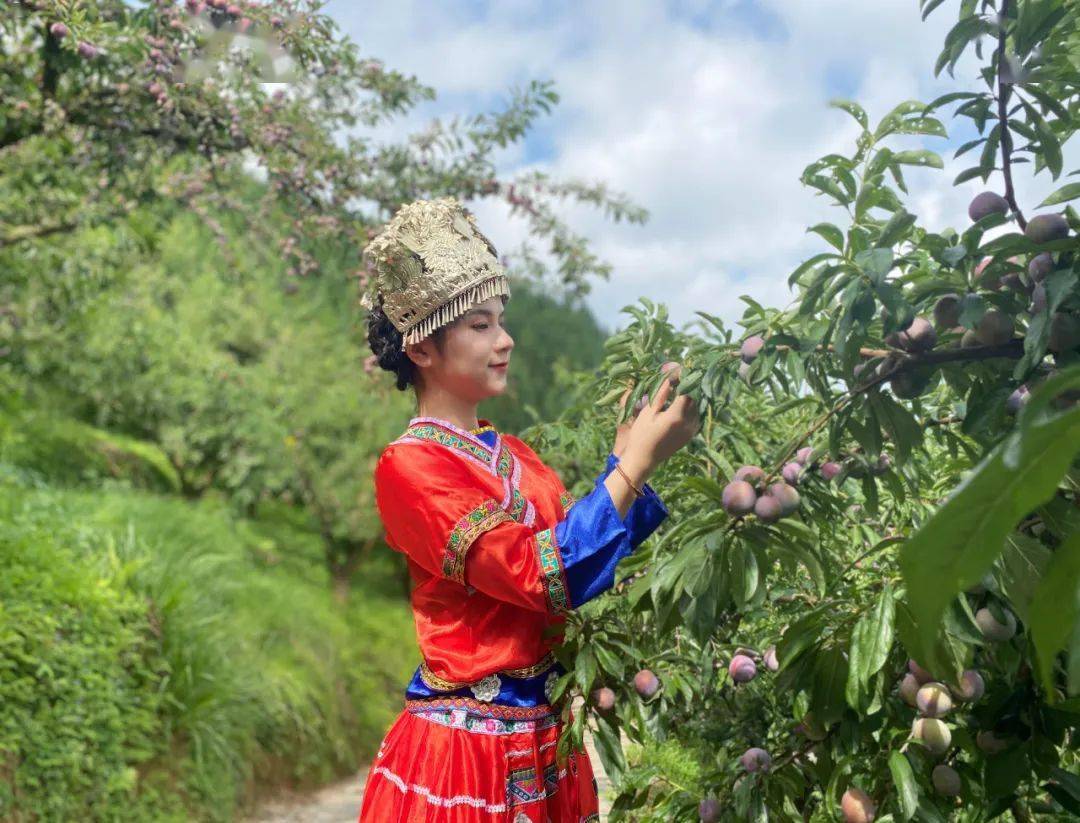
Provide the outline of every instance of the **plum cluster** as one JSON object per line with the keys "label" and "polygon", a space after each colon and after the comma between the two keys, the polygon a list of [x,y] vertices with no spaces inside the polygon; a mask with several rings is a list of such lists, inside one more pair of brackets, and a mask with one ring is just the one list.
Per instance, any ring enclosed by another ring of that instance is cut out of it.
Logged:
{"label": "plum cluster", "polygon": [[[885,342],[892,348],[910,355],[924,354],[938,346],[939,333],[947,333],[955,346],[963,348],[1003,346],[1013,340],[1017,332],[1018,316],[999,305],[989,307],[970,329],[960,324],[965,301],[961,294],[949,293],[940,297],[934,305],[931,318],[916,315],[906,327],[887,335]],[[1058,268],[1069,263],[1050,251],[1037,251],[1026,260],[1018,255],[997,262],[993,257],[985,257],[974,267],[971,290],[995,293],[1012,293],[1026,305],[1026,313],[1032,317],[1047,311],[1046,278]],[[911,400],[927,392],[935,372],[932,367],[897,368],[900,359],[893,354],[878,366],[876,376],[887,378],[894,395]],[[1080,348],[1080,317],[1066,308],[1058,307],[1049,319],[1047,348],[1056,358]],[[1025,236],[1035,244],[1043,245],[1066,239],[1071,231],[1063,214],[1041,214],[1031,219],[1024,230]],[[969,215],[975,222],[996,213],[1006,215],[1009,209],[1007,201],[995,192],[981,192],[969,204]],[[1026,400],[1028,386],[1021,386],[1008,401],[1007,410],[1014,414]],[[857,367],[855,377],[860,379],[863,368]]]}
{"label": "plum cluster", "polygon": [[800,497],[796,489],[804,468],[801,463],[793,462],[785,465],[782,470],[783,480],[766,485],[767,474],[760,466],[744,465],[737,470],[732,481],[725,486],[722,493],[722,505],[726,512],[734,516],[740,516],[752,513],[764,523],[773,523],[796,512],[800,505]]}

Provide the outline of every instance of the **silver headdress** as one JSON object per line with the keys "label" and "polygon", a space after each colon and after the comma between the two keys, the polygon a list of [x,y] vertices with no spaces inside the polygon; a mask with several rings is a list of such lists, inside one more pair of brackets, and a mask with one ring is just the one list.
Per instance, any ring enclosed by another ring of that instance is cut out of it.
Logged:
{"label": "silver headdress", "polygon": [[370,288],[361,301],[369,310],[379,300],[388,319],[403,335],[403,345],[420,341],[442,326],[451,322],[473,306],[497,295],[510,296],[509,282],[493,245],[479,230],[474,217],[451,196],[429,201],[419,200],[401,207],[384,228],[364,249],[364,255],[375,272]]}

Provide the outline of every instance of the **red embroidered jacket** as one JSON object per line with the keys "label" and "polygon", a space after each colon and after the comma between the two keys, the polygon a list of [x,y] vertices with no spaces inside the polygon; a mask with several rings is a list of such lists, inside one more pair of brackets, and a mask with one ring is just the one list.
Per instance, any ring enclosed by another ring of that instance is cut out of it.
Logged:
{"label": "red embroidered jacket", "polygon": [[560,639],[566,612],[614,585],[614,566],[656,528],[667,512],[651,487],[624,518],[620,518],[602,481],[617,460],[612,454],[592,493],[575,502],[556,474],[520,438],[496,432],[484,439],[436,418],[413,418],[404,435],[385,448],[375,468],[376,500],[390,547],[405,554],[414,584],[411,600],[423,660],[413,683],[431,694],[452,693],[487,678],[484,699],[498,701],[496,687],[508,701],[520,704],[523,694],[508,687],[519,678],[535,678],[556,665],[550,650]]}

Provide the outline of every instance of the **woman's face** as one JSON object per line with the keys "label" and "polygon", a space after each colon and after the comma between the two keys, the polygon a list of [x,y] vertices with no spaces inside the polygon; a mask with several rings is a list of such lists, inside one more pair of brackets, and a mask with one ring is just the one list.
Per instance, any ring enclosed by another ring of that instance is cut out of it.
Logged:
{"label": "woman's face", "polygon": [[444,328],[441,347],[437,347],[433,338],[429,337],[419,343],[407,345],[407,353],[419,368],[424,391],[435,387],[466,400],[477,403],[486,398],[501,394],[506,390],[508,366],[514,341],[504,325],[504,299],[499,295],[475,306]]}

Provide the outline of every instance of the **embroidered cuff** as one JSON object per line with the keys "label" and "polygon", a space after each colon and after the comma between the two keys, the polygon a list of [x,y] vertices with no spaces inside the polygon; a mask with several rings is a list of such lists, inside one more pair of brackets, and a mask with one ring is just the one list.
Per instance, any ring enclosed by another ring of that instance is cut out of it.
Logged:
{"label": "embroidered cuff", "polygon": [[[645,483],[643,487],[644,496],[634,500],[623,521],[629,533],[631,546],[635,548],[651,535],[663,520],[668,516],[669,512],[655,491],[649,484]],[[596,486],[602,485],[615,466],[620,460],[614,453],[610,453],[607,459],[605,470],[595,481]]]}

